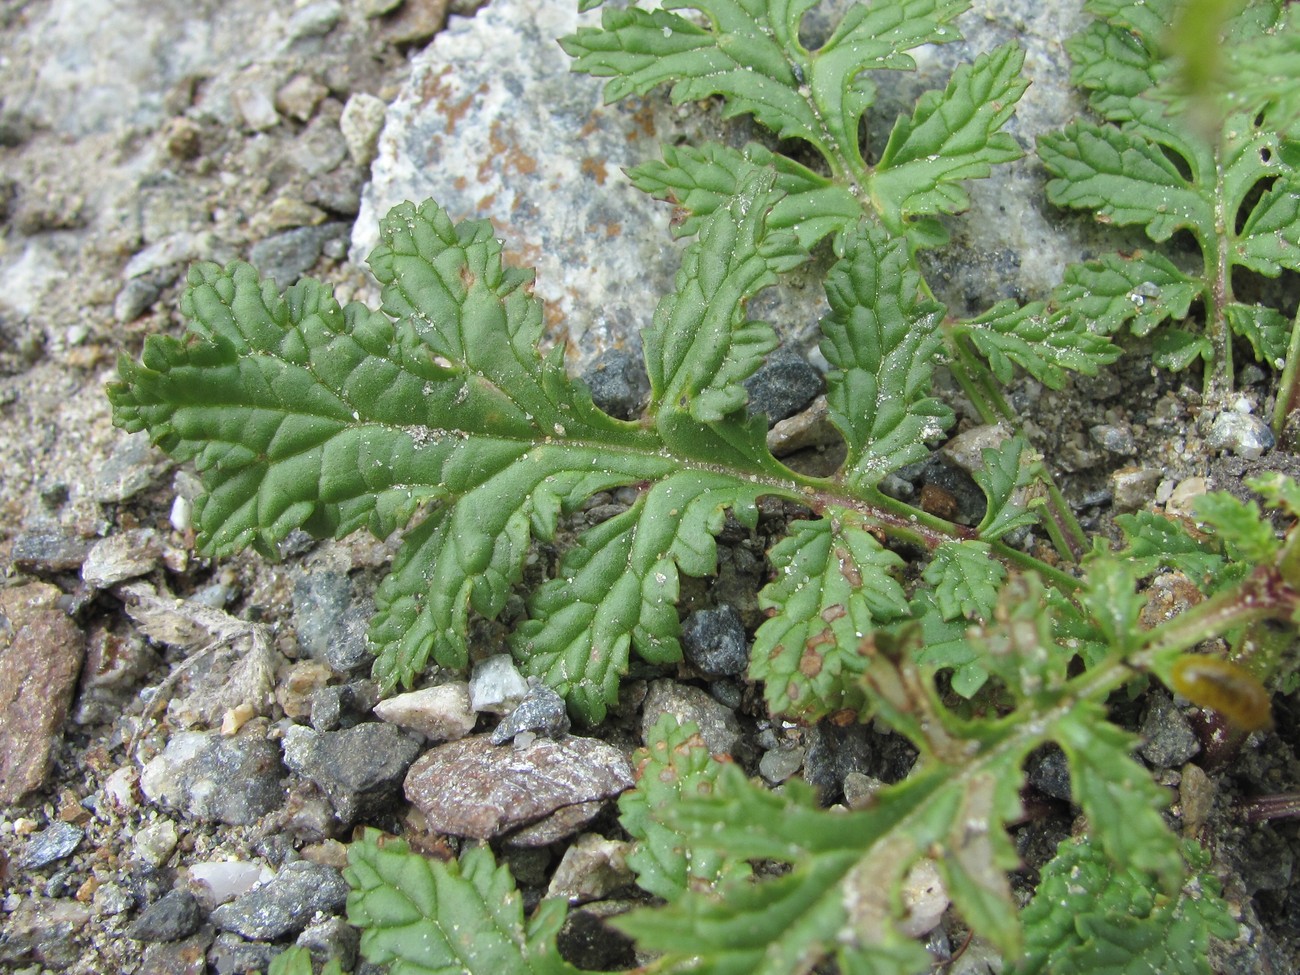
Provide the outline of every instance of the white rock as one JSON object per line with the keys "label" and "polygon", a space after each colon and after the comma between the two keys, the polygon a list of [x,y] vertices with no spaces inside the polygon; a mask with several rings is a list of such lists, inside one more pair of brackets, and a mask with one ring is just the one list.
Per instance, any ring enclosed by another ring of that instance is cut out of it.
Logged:
{"label": "white rock", "polygon": [[433,741],[450,741],[460,739],[473,730],[478,717],[472,708],[468,682],[456,681],[399,695],[380,702],[373,710],[381,720],[424,735]]}
{"label": "white rock", "polygon": [[155,533],[148,529],[127,531],[101,540],[91,548],[82,566],[82,578],[89,585],[97,589],[103,589],[125,580],[148,574],[156,568],[161,554],[161,547]]}
{"label": "white rock", "polygon": [[1174,488],[1165,505],[1168,514],[1192,517],[1195,501],[1209,490],[1206,478],[1197,476],[1184,479]]}
{"label": "white rock", "polygon": [[475,665],[469,684],[470,706],[474,712],[484,711],[503,715],[513,709],[526,694],[528,689],[527,682],[515,666],[512,658],[505,653],[489,657]]}
{"label": "white rock", "polygon": [[263,84],[251,83],[234,89],[232,99],[243,120],[250,130],[259,132],[271,129],[279,123],[280,117],[275,107],[272,94]]}
{"label": "white rock", "polygon": [[188,869],[191,880],[207,888],[208,894],[214,905],[223,904],[246,892],[256,885],[272,879],[274,873],[263,865],[244,861],[229,860],[194,864]]}
{"label": "white rock", "polygon": [[179,838],[175,824],[169,819],[163,819],[153,823],[137,832],[133,841],[133,855],[138,859],[156,868],[162,866],[173,853]]}
{"label": "white rock", "polygon": [[1011,437],[1011,431],[1001,424],[976,426],[959,434],[948,441],[940,451],[952,464],[971,474],[981,471],[984,467],[982,453],[983,449],[995,449]]}
{"label": "white rock", "polygon": [[349,154],[355,164],[367,169],[375,156],[378,139],[384,123],[387,106],[383,100],[367,93],[357,93],[349,97],[339,122],[339,128],[346,142]]}
{"label": "white rock", "polygon": [[102,789],[104,795],[110,799],[116,809],[125,811],[136,807],[138,803],[135,788],[138,778],[138,774],[133,766],[124,766],[114,771],[105,779]]}
{"label": "white rock", "polygon": [[929,860],[921,860],[914,865],[905,879],[901,893],[902,901],[908,912],[898,926],[901,931],[910,937],[921,937],[936,927],[950,902],[941,877],[933,862]]}
{"label": "white rock", "polygon": [[626,857],[633,844],[621,841],[609,840],[597,834],[583,834],[567,849],[547,890],[546,897],[562,897],[573,903],[602,899],[618,888],[632,881],[632,873],[626,862]]}

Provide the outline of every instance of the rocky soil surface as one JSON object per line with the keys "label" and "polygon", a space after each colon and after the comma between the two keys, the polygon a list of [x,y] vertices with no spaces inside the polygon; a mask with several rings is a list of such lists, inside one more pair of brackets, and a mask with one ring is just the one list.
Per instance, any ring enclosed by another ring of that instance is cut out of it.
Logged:
{"label": "rocky soil surface", "polygon": [[[898,741],[865,728],[797,727],[768,720],[743,676],[770,544],[784,526],[783,511],[768,511],[755,533],[731,525],[723,534],[717,579],[683,581],[685,663],[678,670],[637,672],[608,723],[572,733],[561,701],[519,677],[492,626],[478,628],[471,674],[431,674],[426,688],[379,702],[363,634],[391,544],[359,536],[335,543],[294,537],[275,565],[251,555],[213,562],[195,554],[186,516],[197,482],[140,439],[113,429],[103,389],[118,354],[137,355],[146,333],[179,331],[178,296],[189,261],[247,258],[284,286],[310,272],[349,297],[373,292],[361,264],[378,213],[405,195],[492,216],[515,259],[534,264],[572,362],[612,412],[634,412],[641,394],[634,338],[675,267],[665,208],[635,195],[618,171],[676,133],[712,131],[709,113],[646,102],[599,110],[598,85],[569,77],[551,38],[571,28],[570,0],[493,0],[328,0],[270,5],[256,0],[0,0],[0,669],[0,972],[254,972],[294,941],[359,972],[356,931],[343,922],[345,843],[362,824],[401,833],[430,856],[452,856],[464,837],[489,840],[513,870],[530,905],[549,893],[580,903],[561,937],[564,953],[583,968],[632,967],[632,948],[598,922],[636,897],[610,800],[631,783],[630,754],[662,713],[698,722],[709,745],[774,785],[800,774],[837,803],[905,774],[913,757]],[[1104,375],[1056,392],[1022,381],[1011,397],[1087,528],[1105,531],[1113,514],[1145,507],[1180,513],[1209,488],[1236,489],[1250,472],[1300,467],[1267,433],[1270,375],[1247,368],[1239,402],[1212,424],[1191,387],[1152,368],[1139,347]],[[1298,789],[1296,701],[1279,700],[1276,730],[1255,736],[1229,769],[1206,762],[1199,713],[1159,692],[1138,699],[1121,718],[1146,737],[1141,756],[1178,797],[1169,814],[1212,847],[1243,934],[1219,953],[1222,972],[1300,971],[1300,898],[1292,875],[1300,842],[1294,822],[1247,822],[1242,799]],[[1042,201],[1042,173],[1029,160],[975,194],[977,208],[931,277],[953,307],[1043,292],[1066,259],[1094,246],[1086,222],[1053,213]],[[798,290],[762,310],[782,325],[788,347],[752,383],[786,448],[816,441],[820,359],[806,342],[820,299]],[[982,50],[1010,34],[1025,38],[1040,92],[1027,106],[1023,141],[1078,108],[1062,90],[1061,37],[1078,18],[1076,4],[1029,12],[990,2],[962,25]],[[1016,830],[1026,886],[1074,821],[1059,755],[1041,754],[1030,769],[1036,818]],[[957,460],[988,432],[965,416],[963,439],[894,483],[899,493],[940,490],[947,516],[966,518],[979,499]],[[959,953],[948,972],[988,971],[978,943],[960,954],[940,924],[930,936],[937,960]],[[628,503],[619,491],[595,497],[579,519],[601,520]],[[1172,607],[1186,592],[1172,576],[1156,596]],[[943,75],[952,64],[937,56],[922,68]]]}

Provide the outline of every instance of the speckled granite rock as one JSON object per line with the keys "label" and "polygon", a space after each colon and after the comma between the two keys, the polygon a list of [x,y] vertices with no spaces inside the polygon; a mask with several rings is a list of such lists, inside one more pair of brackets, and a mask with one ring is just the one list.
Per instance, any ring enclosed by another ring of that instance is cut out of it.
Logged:
{"label": "speckled granite rock", "polygon": [[[715,107],[667,106],[664,92],[603,106],[601,80],[569,73],[569,60],[554,40],[599,15],[577,16],[574,5],[540,0],[496,0],[471,20],[456,18],[414,62],[410,82],[390,107],[353,237],[353,256],[360,261],[375,243],[377,219],[398,201],[436,198],[456,219],[489,216],[506,245],[507,259],[538,268],[536,292],[544,301],[557,341],[567,337],[571,365],[581,370],[606,348],[635,343],[659,298],[670,289],[679,258],[668,231],[669,208],[632,188],[621,169],[658,156],[660,142],[715,139],[739,146],[756,135],[746,118],[723,123]],[[974,204],[968,215],[948,221],[954,244],[927,257],[929,280],[939,297],[959,313],[982,309],[1002,297],[1039,297],[1059,281],[1064,265],[1089,253],[1118,247],[1121,237],[1098,233],[1086,220],[1063,221],[1043,196],[1045,175],[1032,156],[1034,138],[1078,113],[1082,103],[1068,85],[1068,61],[1061,41],[1083,24],[1080,2],[1063,0],[1032,6],[1016,0],[981,0],[957,22],[967,40],[915,51],[918,72],[875,72],[880,97],[867,116],[870,144],[880,150],[898,114],[909,113],[920,92],[945,85],[955,65],[1013,38],[1027,48],[1026,71],[1033,83],[1008,129],[1032,157],[997,169],[993,178],[967,183]],[[818,288],[756,298],[751,313],[774,323],[782,334],[810,346],[824,305]]]}

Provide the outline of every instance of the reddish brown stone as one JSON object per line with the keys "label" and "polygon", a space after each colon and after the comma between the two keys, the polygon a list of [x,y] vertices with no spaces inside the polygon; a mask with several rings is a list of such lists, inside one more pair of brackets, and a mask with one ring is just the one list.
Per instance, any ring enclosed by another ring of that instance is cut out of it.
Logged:
{"label": "reddish brown stone", "polygon": [[0,785],[0,806],[14,804],[43,783],[60,731],[65,723],[84,655],[85,635],[56,605],[62,591],[50,585],[35,583],[0,591]]}
{"label": "reddish brown stone", "polygon": [[579,828],[599,808],[590,806],[611,797],[632,786],[631,768],[620,750],[599,740],[570,736],[558,740],[539,738],[524,746],[492,744],[487,735],[478,735],[431,749],[414,764],[406,777],[406,796],[424,813],[431,828],[443,833],[486,840],[574,806],[579,814],[564,835]]}

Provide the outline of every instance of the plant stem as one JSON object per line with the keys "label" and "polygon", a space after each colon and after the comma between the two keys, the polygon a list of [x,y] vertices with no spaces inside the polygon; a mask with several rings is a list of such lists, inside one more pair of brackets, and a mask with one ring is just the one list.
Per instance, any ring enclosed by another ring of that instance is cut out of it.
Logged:
{"label": "plant stem", "polygon": [[[949,332],[950,347],[957,353],[949,365],[952,374],[974,405],[984,423],[991,424],[1005,420],[1014,424],[1019,419],[1002,395],[990,373],[960,337]],[[1089,546],[1088,539],[1050,473],[1045,468],[1040,478],[1048,493],[1044,526],[1060,555],[1077,563]]]}
{"label": "plant stem", "polygon": [[1300,594],[1283,579],[1277,569],[1271,566],[1259,566],[1237,586],[1217,594],[1147,633],[1144,640],[1146,645],[1134,658],[1136,665],[1146,668],[1167,660],[1205,640],[1253,622],[1268,619],[1289,620],[1300,605]]}
{"label": "plant stem", "polygon": [[1293,323],[1283,372],[1278,385],[1272,421],[1272,429],[1277,440],[1285,446],[1290,446],[1282,442],[1288,418],[1300,405],[1300,387],[1297,382],[1300,377],[1300,308]]}

